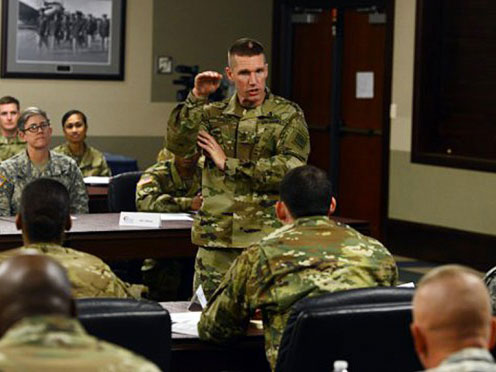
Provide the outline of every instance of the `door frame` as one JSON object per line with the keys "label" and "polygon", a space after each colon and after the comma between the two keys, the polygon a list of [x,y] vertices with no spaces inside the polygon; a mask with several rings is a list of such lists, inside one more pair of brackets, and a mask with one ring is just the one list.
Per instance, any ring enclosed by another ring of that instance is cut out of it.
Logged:
{"label": "door frame", "polygon": [[[381,240],[384,240],[388,221],[389,187],[390,135],[390,110],[392,87],[392,75],[394,28],[394,18],[395,0],[274,0],[273,19],[272,60],[271,87],[274,92],[284,97],[290,97],[292,82],[291,74],[292,42],[293,36],[291,18],[292,11],[296,6],[304,10],[319,9],[356,9],[377,6],[385,11],[387,20],[386,25],[385,64],[384,78],[383,107],[382,150],[382,164],[381,197],[383,201],[381,205],[381,215],[380,222]],[[329,102],[330,107],[337,102]],[[337,172],[331,170],[331,174]]]}

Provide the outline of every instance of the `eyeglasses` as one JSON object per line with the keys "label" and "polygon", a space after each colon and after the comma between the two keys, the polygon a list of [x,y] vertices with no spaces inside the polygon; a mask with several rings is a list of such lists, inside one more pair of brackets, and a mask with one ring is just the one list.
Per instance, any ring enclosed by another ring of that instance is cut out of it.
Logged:
{"label": "eyeglasses", "polygon": [[47,122],[41,122],[43,123],[31,125],[30,127],[24,129],[23,132],[25,132],[29,131],[31,133],[38,133],[39,130],[43,131],[49,127],[51,123]]}

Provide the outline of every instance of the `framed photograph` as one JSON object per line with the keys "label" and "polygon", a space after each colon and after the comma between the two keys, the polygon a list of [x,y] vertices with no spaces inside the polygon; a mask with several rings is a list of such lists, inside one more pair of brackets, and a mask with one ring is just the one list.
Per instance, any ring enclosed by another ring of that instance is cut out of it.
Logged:
{"label": "framed photograph", "polygon": [[5,78],[87,79],[110,80],[124,80],[124,61],[126,0],[2,0],[2,55],[1,76]]}

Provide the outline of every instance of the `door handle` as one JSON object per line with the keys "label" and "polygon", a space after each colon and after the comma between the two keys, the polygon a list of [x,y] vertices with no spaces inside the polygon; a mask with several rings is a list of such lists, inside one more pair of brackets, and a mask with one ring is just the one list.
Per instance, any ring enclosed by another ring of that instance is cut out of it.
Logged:
{"label": "door handle", "polygon": [[353,134],[357,135],[370,137],[377,136],[382,136],[382,130],[378,129],[357,128],[353,127],[342,126],[341,128],[340,126],[339,132],[341,135],[346,134]]}

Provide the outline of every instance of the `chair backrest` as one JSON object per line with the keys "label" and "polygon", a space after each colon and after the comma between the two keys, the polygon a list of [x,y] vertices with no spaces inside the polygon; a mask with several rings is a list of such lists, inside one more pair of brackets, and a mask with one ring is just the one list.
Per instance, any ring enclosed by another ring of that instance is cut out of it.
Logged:
{"label": "chair backrest", "polygon": [[384,287],[374,287],[331,293],[322,296],[303,299],[294,306],[282,338],[277,361],[276,371],[290,372],[294,371],[317,372],[332,371],[334,360],[348,360],[350,371],[417,371],[423,369],[416,355],[409,327],[411,320],[411,302],[414,290],[410,288]]}
{"label": "chair backrest", "polygon": [[136,211],[136,206],[135,202],[136,194],[136,186],[142,174],[140,171],[123,173],[110,178],[108,193],[108,206],[109,212],[116,212],[127,211],[132,212]]}
{"label": "chair backrest", "polygon": [[110,298],[87,298],[75,300],[78,318],[89,334],[106,341],[119,345],[140,355],[153,362],[164,371],[169,371],[171,348],[171,321],[169,313],[156,302],[141,300]]}

